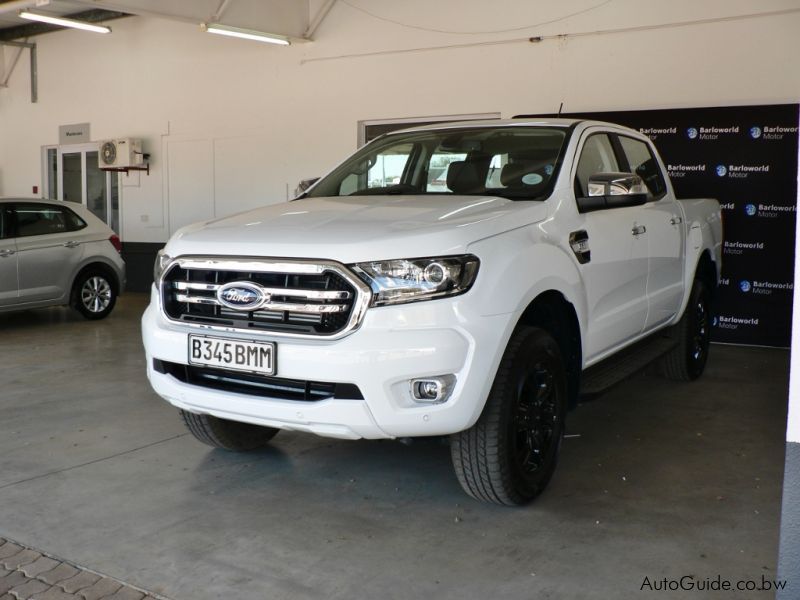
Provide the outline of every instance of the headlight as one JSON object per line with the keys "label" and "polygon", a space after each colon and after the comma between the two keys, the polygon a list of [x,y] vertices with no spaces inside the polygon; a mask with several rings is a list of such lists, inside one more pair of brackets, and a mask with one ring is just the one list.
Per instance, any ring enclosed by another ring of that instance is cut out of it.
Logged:
{"label": "headlight", "polygon": [[165,254],[164,249],[158,251],[154,264],[153,271],[153,280],[157,285],[160,278],[166,266],[172,259],[169,255]]}
{"label": "headlight", "polygon": [[355,273],[369,285],[373,292],[373,306],[380,306],[419,301],[461,294],[467,291],[473,283],[478,272],[479,262],[478,258],[472,255],[446,257],[390,260],[359,263],[351,266]]}

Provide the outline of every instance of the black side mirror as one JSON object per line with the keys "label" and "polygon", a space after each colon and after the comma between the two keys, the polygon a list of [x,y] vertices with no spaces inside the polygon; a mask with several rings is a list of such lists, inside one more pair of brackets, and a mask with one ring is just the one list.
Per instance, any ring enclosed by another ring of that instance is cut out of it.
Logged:
{"label": "black side mirror", "polygon": [[577,205],[580,213],[616,208],[638,206],[645,204],[648,199],[647,189],[640,176],[630,173],[598,173],[591,176],[588,183],[588,197],[577,198]]}
{"label": "black side mirror", "polygon": [[295,189],[295,195],[293,199],[296,199],[303,194],[321,178],[319,177],[304,179],[300,181]]}

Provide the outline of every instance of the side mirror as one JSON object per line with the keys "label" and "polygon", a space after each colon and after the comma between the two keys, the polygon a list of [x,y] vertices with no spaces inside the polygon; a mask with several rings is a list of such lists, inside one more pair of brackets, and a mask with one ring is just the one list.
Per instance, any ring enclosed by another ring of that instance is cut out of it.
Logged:
{"label": "side mirror", "polygon": [[301,180],[298,184],[295,190],[295,199],[304,193],[318,181],[321,177],[314,177]]}
{"label": "side mirror", "polygon": [[584,213],[599,210],[645,205],[648,198],[648,191],[641,177],[632,173],[596,173],[589,178],[588,185],[588,197],[577,199],[579,213]]}

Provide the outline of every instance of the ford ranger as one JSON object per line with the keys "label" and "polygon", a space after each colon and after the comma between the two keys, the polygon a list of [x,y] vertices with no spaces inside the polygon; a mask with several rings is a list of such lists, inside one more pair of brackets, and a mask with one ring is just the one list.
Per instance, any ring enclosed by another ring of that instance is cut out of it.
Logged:
{"label": "ford ranger", "polygon": [[652,362],[669,378],[688,381],[700,377],[708,358],[712,304],[721,266],[722,227],[719,204],[711,199],[677,200],[658,153],[647,136],[623,127],[594,121],[529,119],[442,124],[390,133],[367,144],[294,200],[183,228],[170,239],[156,260],[151,301],[142,322],[149,381],[158,394],[178,408],[191,434],[211,446],[239,451],[262,447],[281,429],[348,439],[449,436],[453,466],[464,491],[476,499],[507,505],[525,504],[543,491],[555,469],[568,411],[582,393],[598,391]]}

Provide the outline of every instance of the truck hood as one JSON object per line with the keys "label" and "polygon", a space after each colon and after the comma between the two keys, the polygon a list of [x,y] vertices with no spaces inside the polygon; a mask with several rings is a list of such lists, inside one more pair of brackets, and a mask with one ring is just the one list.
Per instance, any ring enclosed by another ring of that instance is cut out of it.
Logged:
{"label": "truck hood", "polygon": [[264,256],[270,257],[331,259],[346,263],[384,259],[443,255],[463,253],[472,242],[545,219],[548,213],[545,203],[537,201],[513,201],[498,197],[460,196],[399,196],[372,196],[311,198],[269,206],[211,221],[189,225],[176,232],[167,245],[165,252],[171,256],[192,255]]}

